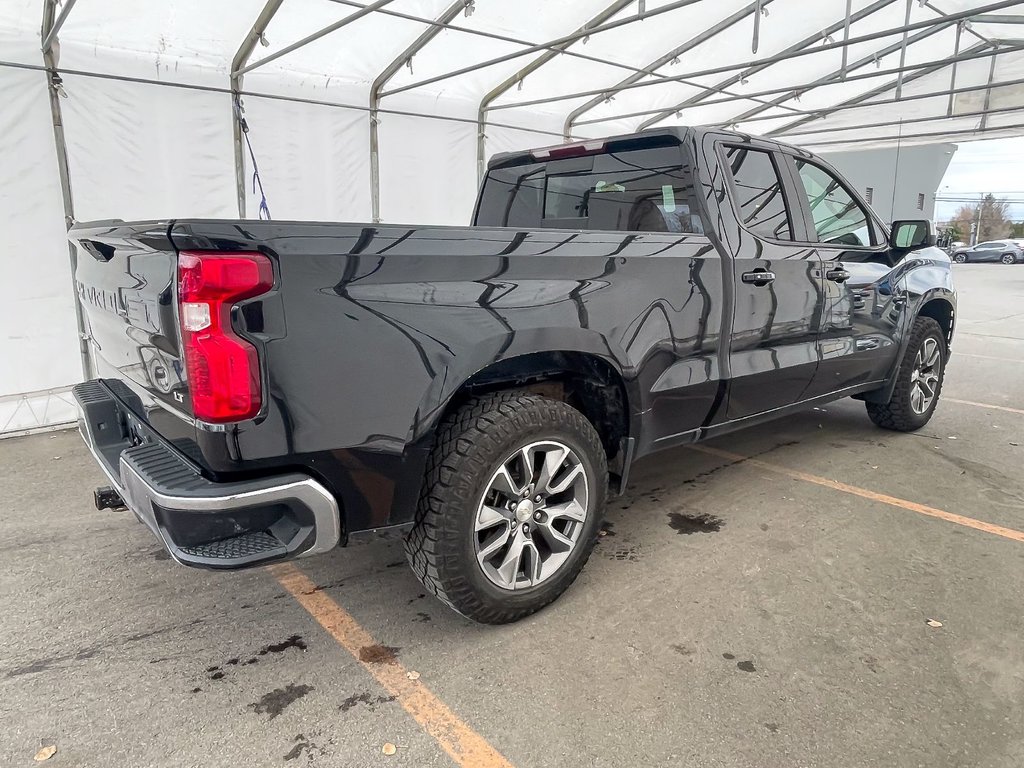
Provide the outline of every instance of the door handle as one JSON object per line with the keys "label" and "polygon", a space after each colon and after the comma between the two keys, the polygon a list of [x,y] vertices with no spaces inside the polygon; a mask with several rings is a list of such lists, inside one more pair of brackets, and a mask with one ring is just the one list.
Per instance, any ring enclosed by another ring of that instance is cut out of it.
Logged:
{"label": "door handle", "polygon": [[741,278],[744,283],[752,284],[759,287],[763,287],[775,281],[775,272],[764,270],[756,270],[742,274]]}
{"label": "door handle", "polygon": [[826,271],[825,275],[827,279],[838,283],[843,283],[850,279],[852,273],[842,268],[834,268]]}

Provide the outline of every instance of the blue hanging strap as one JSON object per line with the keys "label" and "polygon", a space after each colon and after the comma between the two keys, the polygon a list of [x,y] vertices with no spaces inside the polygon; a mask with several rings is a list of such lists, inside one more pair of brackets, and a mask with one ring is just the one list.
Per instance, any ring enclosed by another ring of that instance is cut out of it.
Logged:
{"label": "blue hanging strap", "polygon": [[236,94],[234,103],[235,113],[243,136],[247,145],[253,169],[252,182],[252,190],[254,194],[258,191],[260,195],[259,216],[261,220],[270,220],[271,216],[265,192],[262,183],[257,163],[248,134],[249,130],[247,122],[243,115],[244,110],[242,106],[240,97]]}

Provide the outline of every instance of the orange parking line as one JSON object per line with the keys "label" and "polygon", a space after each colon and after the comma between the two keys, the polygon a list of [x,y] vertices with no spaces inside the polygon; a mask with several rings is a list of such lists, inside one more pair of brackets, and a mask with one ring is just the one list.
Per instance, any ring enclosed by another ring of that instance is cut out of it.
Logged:
{"label": "orange parking line", "polygon": [[512,768],[511,763],[440,700],[421,681],[409,679],[409,674],[390,650],[381,646],[354,618],[323,591],[304,573],[293,564],[281,564],[268,568],[275,578],[337,642],[356,658],[364,667],[401,705],[461,768]]}
{"label": "orange parking line", "polygon": [[1024,415],[1024,410],[997,405],[981,403],[945,397],[943,400],[954,403],[979,407],[987,409],[991,409],[1009,412],[1021,415]]}
{"label": "orange parking line", "polygon": [[924,515],[1024,543],[1024,532],[981,521],[925,505],[891,496],[793,469],[711,447],[697,445],[690,448],[707,454],[750,465],[795,479],[915,512]]}

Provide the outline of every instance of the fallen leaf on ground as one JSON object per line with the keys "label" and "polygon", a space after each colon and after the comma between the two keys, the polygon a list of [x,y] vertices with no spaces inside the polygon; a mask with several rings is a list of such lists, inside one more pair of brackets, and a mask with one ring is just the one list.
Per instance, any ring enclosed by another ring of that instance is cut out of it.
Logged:
{"label": "fallen leaf on ground", "polygon": [[926,622],[927,625],[934,628],[942,627],[943,626],[942,622],[938,621],[934,619],[928,619]]}
{"label": "fallen leaf on ground", "polygon": [[381,749],[382,754],[388,756],[395,755],[397,751],[396,745],[389,743],[385,743]]}
{"label": "fallen leaf on ground", "polygon": [[409,671],[406,676],[410,680],[418,680],[420,677],[420,673],[416,671]]}
{"label": "fallen leaf on ground", "polygon": [[34,756],[34,761],[41,762],[50,759],[57,751],[56,745],[49,745],[41,748]]}

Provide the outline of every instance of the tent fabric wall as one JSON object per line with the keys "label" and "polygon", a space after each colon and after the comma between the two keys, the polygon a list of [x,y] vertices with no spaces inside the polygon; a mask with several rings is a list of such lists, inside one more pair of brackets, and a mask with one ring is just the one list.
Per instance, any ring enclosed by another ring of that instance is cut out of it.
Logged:
{"label": "tent fabric wall", "polygon": [[[250,138],[274,219],[371,220],[370,110],[378,108],[380,218],[397,223],[466,224],[478,187],[478,139],[482,133],[484,154],[556,144],[566,135],[589,138],[676,123],[730,126],[830,151],[894,146],[897,130],[903,145],[1022,134],[1024,126],[1024,4],[989,0],[821,0],[810,5],[806,0],[575,0],[569,3],[529,0],[390,0],[367,12],[368,0],[284,0],[251,57],[240,87]],[[60,97],[74,213],[78,220],[238,216],[230,63],[267,0],[180,0],[124,5],[94,0],[71,6],[54,48],[64,96]],[[0,244],[7,259],[0,295],[0,434],[70,421],[74,415],[67,388],[83,376],[55,142],[41,48],[42,0],[0,0]],[[259,207],[245,153],[246,213],[254,217]],[[371,82],[393,64],[397,68],[371,105]],[[288,53],[281,52],[330,25],[339,28]],[[851,11],[847,56],[842,53],[846,8]],[[409,45],[432,29],[428,43],[408,56]],[[982,9],[969,26],[948,18]],[[978,56],[955,67],[946,60],[955,54]],[[939,62],[895,77],[894,68]],[[913,33],[900,32],[908,12]]]}
{"label": "tent fabric wall", "polygon": [[62,199],[53,141],[53,132],[44,73],[0,68],[0,91],[3,95],[3,107],[0,111],[0,168],[4,177],[0,186],[0,248],[5,264],[0,289],[0,433],[15,432],[75,419],[76,410],[67,395],[67,387],[82,378],[68,250],[64,233]]}

